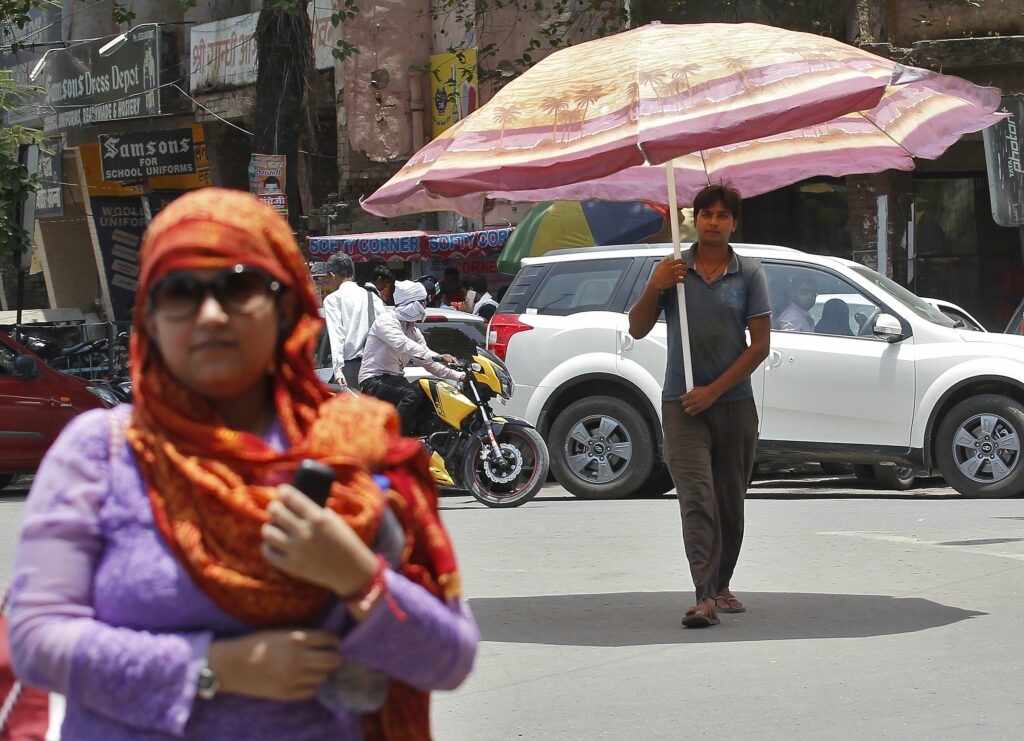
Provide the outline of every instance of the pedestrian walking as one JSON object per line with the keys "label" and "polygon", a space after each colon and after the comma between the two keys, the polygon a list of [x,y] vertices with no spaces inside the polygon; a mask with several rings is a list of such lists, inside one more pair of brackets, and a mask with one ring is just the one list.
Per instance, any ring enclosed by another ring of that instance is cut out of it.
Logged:
{"label": "pedestrian walking", "polygon": [[[637,340],[649,334],[662,310],[667,319],[668,357],[662,396],[664,458],[674,482],[681,511],[684,546],[695,588],[696,604],[685,612],[682,622],[685,627],[703,627],[719,623],[717,612],[743,612],[745,608],[729,589],[742,544],[745,493],[751,475],[757,438],[758,420],[749,376],[768,355],[770,338],[770,307],[765,276],[758,261],[738,256],[728,243],[739,222],[741,202],[738,193],[720,185],[702,190],[694,199],[698,241],[682,253],[682,260],[669,255],[656,266],[642,294],[629,313],[630,333]],[[676,285],[684,282],[693,369],[692,389],[686,391]],[[751,335],[748,347],[744,331]]]}
{"label": "pedestrian walking", "polygon": [[[314,289],[289,226],[280,216],[245,192],[208,188],[178,198],[154,219],[143,240],[132,352],[133,405],[84,413],[67,427],[42,461],[29,494],[16,551],[9,623],[13,664],[23,681],[67,696],[64,739],[429,739],[429,690],[457,687],[470,670],[479,633],[462,598],[451,544],[437,514],[436,494],[419,442],[399,437],[393,408],[372,398],[332,394],[316,377],[311,353],[322,327]],[[386,674],[386,694],[377,710],[342,703],[338,695],[353,696],[340,674],[355,664]],[[330,466],[336,478],[322,507],[287,483],[306,457]],[[387,530],[394,567],[369,547]]]}
{"label": "pedestrian walking", "polygon": [[390,269],[385,264],[379,264],[372,268],[370,275],[370,280],[364,284],[364,288],[376,294],[388,306],[394,306],[394,293],[396,278]]}
{"label": "pedestrian walking", "polygon": [[336,253],[327,260],[328,282],[333,291],[323,301],[324,317],[330,342],[335,382],[341,385],[354,388],[358,386],[358,380],[366,337],[376,317],[385,312],[387,308],[379,295],[361,287],[353,279],[355,271],[353,259],[348,255]]}

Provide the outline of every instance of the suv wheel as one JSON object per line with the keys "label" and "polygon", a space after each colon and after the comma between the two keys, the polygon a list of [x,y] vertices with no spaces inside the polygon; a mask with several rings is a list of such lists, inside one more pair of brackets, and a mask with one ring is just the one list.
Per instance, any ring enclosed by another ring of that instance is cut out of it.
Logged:
{"label": "suv wheel", "polygon": [[947,482],[964,496],[975,498],[1003,498],[1024,494],[1024,460],[1022,456],[1022,441],[1024,437],[1024,405],[1008,397],[992,394],[986,394],[966,399],[955,406],[943,419],[938,428],[936,447],[936,461]]}
{"label": "suv wheel", "polygon": [[0,474],[0,490],[6,487],[14,480],[15,476],[14,474]]}
{"label": "suv wheel", "polygon": [[639,489],[651,473],[653,461],[654,436],[645,418],[626,402],[609,396],[596,396],[575,401],[563,410],[552,425],[548,440],[551,457],[551,468],[560,484],[576,497],[584,499],[617,499],[629,496]]}

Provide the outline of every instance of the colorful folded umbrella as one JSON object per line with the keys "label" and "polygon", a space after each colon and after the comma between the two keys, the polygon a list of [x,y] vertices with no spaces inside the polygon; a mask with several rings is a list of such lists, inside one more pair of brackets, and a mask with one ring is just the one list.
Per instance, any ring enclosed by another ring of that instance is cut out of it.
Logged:
{"label": "colorful folded umbrella", "polygon": [[596,200],[587,200],[582,202],[568,201],[543,202],[536,205],[523,217],[499,257],[497,265],[500,272],[514,275],[518,271],[522,257],[542,255],[551,250],[573,247],[633,243],[659,233],[664,227],[664,213],[657,208],[639,201],[616,202]]}

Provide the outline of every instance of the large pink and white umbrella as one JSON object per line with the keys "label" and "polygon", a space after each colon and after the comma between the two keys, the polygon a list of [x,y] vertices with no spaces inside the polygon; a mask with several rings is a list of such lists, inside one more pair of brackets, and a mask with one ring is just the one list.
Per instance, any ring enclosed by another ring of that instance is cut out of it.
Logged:
{"label": "large pink and white umbrella", "polygon": [[[523,201],[603,199],[652,201],[669,204],[675,254],[680,257],[677,204],[689,202],[704,185],[726,183],[748,198],[816,175],[843,175],[912,168],[914,158],[936,158],[965,133],[978,131],[998,121],[999,90],[976,86],[961,79],[901,65],[828,38],[753,24],[706,24],[675,26],[655,24],[555,52],[500,91],[491,101],[420,150],[393,178],[361,203],[368,212],[383,216],[449,209],[473,218],[481,213],[486,197]],[[680,322],[684,337],[689,333],[680,285]],[[688,341],[683,343],[687,383],[692,378]]]}

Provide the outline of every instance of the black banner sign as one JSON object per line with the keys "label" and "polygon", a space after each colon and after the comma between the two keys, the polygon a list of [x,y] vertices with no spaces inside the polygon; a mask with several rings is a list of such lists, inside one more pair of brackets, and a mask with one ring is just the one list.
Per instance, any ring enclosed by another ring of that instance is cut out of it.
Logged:
{"label": "black banner sign", "polygon": [[46,89],[45,103],[57,112],[44,117],[44,130],[59,131],[103,121],[150,116],[160,114],[159,75],[159,30],[157,24],[147,24],[127,33],[127,39],[119,46],[110,47],[114,40],[107,38],[84,42],[69,47],[48,52],[33,83]]}
{"label": "black banner sign", "polygon": [[1024,144],[1024,95],[1003,96],[1001,111],[1010,113],[1009,117],[983,131],[992,213],[997,224],[1010,227],[1024,225],[1024,167],[1022,163]]}
{"label": "black banner sign", "polygon": [[43,143],[39,156],[39,186],[36,196],[36,218],[43,218],[63,216],[62,151],[60,139],[52,139]]}
{"label": "black banner sign", "polygon": [[[146,226],[146,221],[141,199],[120,197],[94,197],[90,199],[95,228],[103,260],[105,277],[108,287],[115,319],[121,321],[132,319],[132,310],[136,297],[137,280],[139,272],[139,249]],[[151,210],[154,215],[179,194],[161,194],[150,195]]]}
{"label": "black banner sign", "polygon": [[173,130],[120,134],[98,135],[103,179],[113,181],[137,181],[147,177],[190,174],[197,172],[195,150],[191,127]]}

